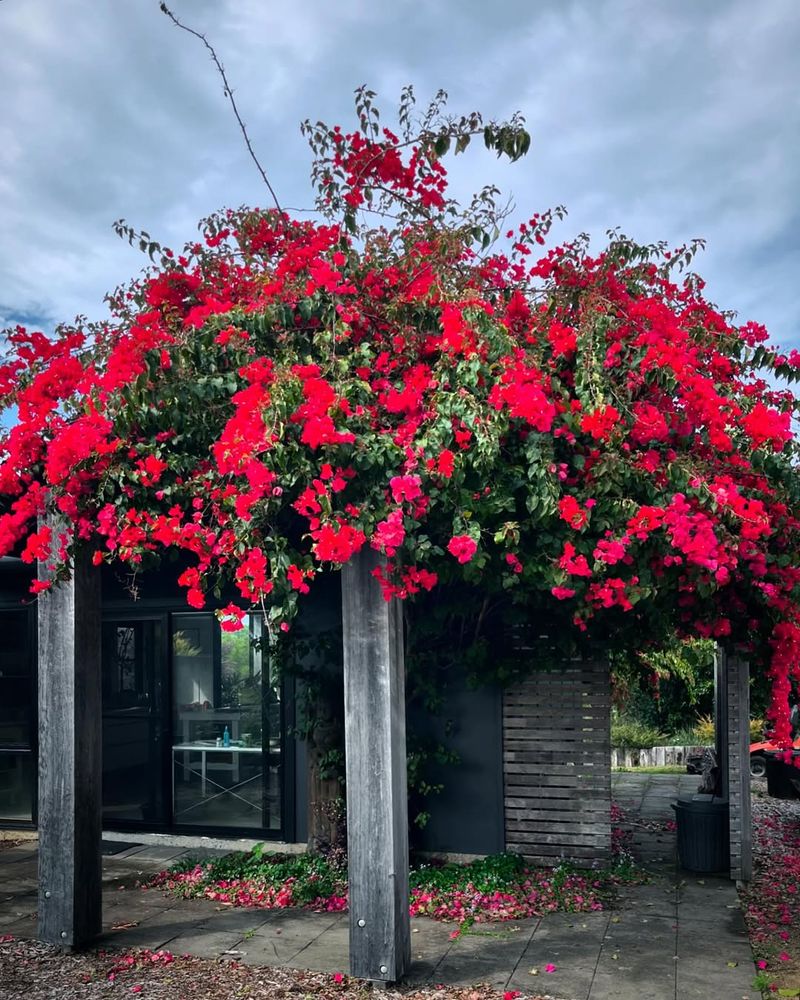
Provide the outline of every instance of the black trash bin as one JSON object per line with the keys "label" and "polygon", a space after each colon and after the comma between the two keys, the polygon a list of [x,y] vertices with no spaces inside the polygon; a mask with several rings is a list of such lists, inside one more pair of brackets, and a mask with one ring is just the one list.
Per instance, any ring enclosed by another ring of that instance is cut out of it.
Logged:
{"label": "black trash bin", "polygon": [[794,782],[800,782],[800,770],[794,765],[794,761],[800,756],[800,750],[796,750],[792,752],[793,761],[787,763],[782,760],[783,751],[778,752],[770,751],[765,753],[766,765],[767,788],[769,796],[781,799],[798,799],[800,795]]}
{"label": "black trash bin", "polygon": [[681,866],[686,870],[697,873],[710,873],[728,870],[730,863],[729,802],[704,795],[691,800],[679,800],[671,805],[676,814],[678,853]]}

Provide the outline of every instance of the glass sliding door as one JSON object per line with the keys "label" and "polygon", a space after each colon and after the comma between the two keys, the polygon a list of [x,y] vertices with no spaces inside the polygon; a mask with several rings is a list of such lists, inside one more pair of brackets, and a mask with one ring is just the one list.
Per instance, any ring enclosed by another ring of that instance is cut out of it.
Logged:
{"label": "glass sliding door", "polygon": [[103,719],[103,819],[110,824],[164,826],[168,820],[168,798],[165,793],[168,783],[165,771],[165,751],[169,733],[164,687],[167,659],[165,620],[162,616],[135,619],[122,617],[104,622],[102,635]]}
{"label": "glass sliding door", "polygon": [[34,816],[34,806],[36,759],[35,725],[37,706],[33,650],[34,646],[32,615],[27,609],[0,610],[0,632],[3,638],[0,648],[0,822],[23,823],[30,824]]}
{"label": "glass sliding door", "polygon": [[206,828],[281,829],[280,761],[280,726],[278,720],[276,736],[270,741],[270,723],[275,724],[270,684],[265,684],[260,645],[260,617],[248,616],[247,627],[237,632],[222,632],[214,615],[199,613],[174,614],[171,618],[173,714],[172,775],[173,817],[174,825]]}

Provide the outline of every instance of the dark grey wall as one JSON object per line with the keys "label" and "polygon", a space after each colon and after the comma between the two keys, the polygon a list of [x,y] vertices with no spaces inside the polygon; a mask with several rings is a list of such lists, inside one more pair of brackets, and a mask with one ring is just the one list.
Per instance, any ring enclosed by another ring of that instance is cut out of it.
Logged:
{"label": "dark grey wall", "polygon": [[[409,713],[409,723],[417,733],[438,739],[458,753],[461,762],[437,766],[431,769],[432,779],[444,785],[441,794],[429,796],[425,806],[430,813],[430,821],[415,838],[423,850],[458,853],[489,854],[504,850],[503,774],[502,765],[502,705],[500,689],[485,687],[470,689],[463,682],[457,685],[450,683],[441,715],[426,715],[419,709]],[[454,731],[445,738],[444,731],[448,719]]]}
{"label": "dark grey wall", "polygon": [[24,602],[30,603],[35,602],[35,598],[29,592],[29,587],[36,574],[35,566],[23,563],[20,559],[9,557],[0,558],[0,602],[14,607],[22,607]]}
{"label": "dark grey wall", "polygon": [[[430,779],[444,785],[442,794],[429,797],[425,805],[431,816],[426,828],[414,837],[423,850],[484,854],[504,850],[503,778],[502,773],[502,711],[500,690],[483,687],[471,690],[465,684],[451,681],[441,715],[428,715],[417,709],[409,709],[408,724],[416,732],[442,742],[459,754],[460,762],[431,768]],[[342,612],[339,579],[336,575],[315,590],[301,609],[302,623],[308,633],[333,626]],[[293,784],[295,812],[295,839],[301,842],[307,840],[307,796],[306,749],[303,741],[297,741]],[[0,601],[16,605],[25,596],[33,571],[18,560],[0,560]],[[175,585],[173,572],[147,575],[146,586],[141,587],[141,607],[168,602],[182,605],[185,591]],[[124,586],[123,575],[106,568],[103,572],[103,604],[108,610],[132,607],[131,597]],[[444,730],[449,719],[453,732],[445,738]]]}

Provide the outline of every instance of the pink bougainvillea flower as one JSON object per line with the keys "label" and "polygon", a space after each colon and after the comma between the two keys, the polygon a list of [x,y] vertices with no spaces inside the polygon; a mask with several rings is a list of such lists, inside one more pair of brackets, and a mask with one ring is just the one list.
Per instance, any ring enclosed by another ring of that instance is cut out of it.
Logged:
{"label": "pink bougainvillea flower", "polygon": [[447,547],[449,553],[455,557],[459,563],[467,563],[472,559],[477,549],[477,544],[474,539],[467,535],[458,535],[452,537]]}
{"label": "pink bougainvillea flower", "polygon": [[420,497],[422,494],[420,477],[415,475],[395,476],[389,482],[390,489],[395,503],[400,503],[404,501],[413,501]]}
{"label": "pink bougainvillea flower", "polygon": [[547,963],[544,968],[545,973],[553,973],[557,970],[557,966],[552,963]]}

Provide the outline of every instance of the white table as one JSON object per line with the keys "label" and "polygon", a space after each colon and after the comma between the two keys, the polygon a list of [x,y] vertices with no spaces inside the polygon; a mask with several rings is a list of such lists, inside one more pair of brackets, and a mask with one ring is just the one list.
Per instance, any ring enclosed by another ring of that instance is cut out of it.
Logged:
{"label": "white table", "polygon": [[[201,758],[200,764],[201,794],[205,798],[207,791],[208,754],[225,754],[232,755],[231,768],[234,780],[234,788],[239,786],[239,754],[262,754],[262,747],[246,747],[239,745],[217,746],[215,742],[201,741],[178,743],[172,747],[173,755],[179,751],[185,754],[199,753]],[[182,764],[182,766],[191,772],[193,770],[190,765]],[[173,770],[173,785],[174,783],[174,768]]]}

